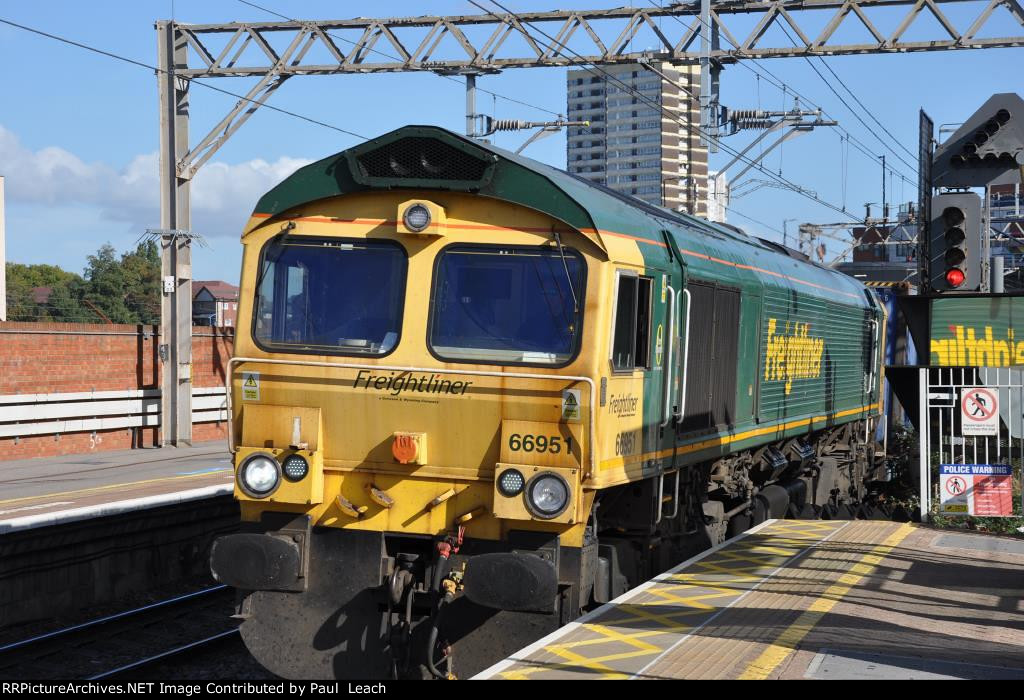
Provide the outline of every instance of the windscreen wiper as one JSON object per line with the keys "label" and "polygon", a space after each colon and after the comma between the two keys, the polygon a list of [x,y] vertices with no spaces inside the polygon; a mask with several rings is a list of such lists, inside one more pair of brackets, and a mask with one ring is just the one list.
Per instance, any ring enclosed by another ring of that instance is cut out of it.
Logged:
{"label": "windscreen wiper", "polygon": [[568,269],[563,247],[557,229],[553,229],[552,231],[560,254],[567,280],[568,285],[574,302],[574,317],[579,314],[579,309],[577,296],[573,284],[571,276]]}

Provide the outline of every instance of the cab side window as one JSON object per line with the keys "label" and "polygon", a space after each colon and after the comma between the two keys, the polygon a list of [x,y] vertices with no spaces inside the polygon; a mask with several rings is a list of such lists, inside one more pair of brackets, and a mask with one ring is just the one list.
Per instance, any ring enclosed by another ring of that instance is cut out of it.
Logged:
{"label": "cab side window", "polygon": [[630,371],[636,368],[649,368],[650,347],[651,301],[652,279],[624,273],[620,273],[617,278],[616,301],[616,314],[613,325],[611,361],[614,371]]}

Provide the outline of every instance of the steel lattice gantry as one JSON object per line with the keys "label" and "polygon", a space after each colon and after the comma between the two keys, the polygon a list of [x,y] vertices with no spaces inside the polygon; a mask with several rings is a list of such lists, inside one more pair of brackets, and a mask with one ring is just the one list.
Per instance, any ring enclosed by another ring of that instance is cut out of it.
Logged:
{"label": "steel lattice gantry", "polygon": [[[162,342],[168,351],[163,374],[162,443],[191,442],[191,337],[185,330],[190,323],[191,293],[188,241],[190,223],[189,182],[197,171],[287,78],[294,76],[418,71],[468,75],[505,69],[637,62],[640,58],[678,63],[701,63],[701,124],[710,130],[714,85],[711,67],[745,59],[887,53],[1024,46],[1024,11],[1019,0],[692,0],[662,7],[372,19],[293,21],[191,25],[157,21],[161,134],[161,230],[175,233],[165,240],[164,282],[173,274],[173,291],[165,292]],[[198,145],[189,148],[189,86],[192,78],[259,77],[257,83]],[[968,26],[956,26],[940,8],[958,3],[979,10]],[[852,23],[869,33],[874,41],[859,44],[841,43],[841,30]],[[926,16],[937,35],[927,40],[907,40],[908,31]],[[883,34],[879,15],[896,8],[906,13],[893,30]],[[793,39],[785,45],[771,45],[766,36],[777,26]],[[990,19],[1001,8],[1001,19],[993,39]],[[633,50],[634,39],[654,46],[640,53]],[[804,29],[821,25],[822,18],[828,19],[819,32]]]}
{"label": "steel lattice gantry", "polygon": [[[179,72],[186,77],[261,76],[274,69],[280,76],[422,70],[495,69],[631,62],[643,54],[664,61],[694,62],[700,59],[700,1],[693,0],[660,8],[621,8],[604,10],[539,12],[510,15],[423,16],[419,17],[176,26],[202,64]],[[710,58],[726,63],[740,59],[1024,46],[1024,10],[1018,0],[990,0],[970,25],[959,30],[938,7],[963,0],[758,0],[710,3],[711,24],[726,41],[710,50]],[[922,15],[932,15],[946,33],[925,41],[907,41],[902,38]],[[1007,36],[998,38],[977,38],[996,9],[1006,7],[1018,26],[1006,26]],[[906,15],[891,34],[883,34],[871,19],[873,10],[905,6]],[[850,44],[831,43],[842,25],[853,22],[862,24],[876,41],[870,43]],[[780,46],[761,45],[765,33],[779,23],[795,34],[796,45]],[[631,42],[646,27],[653,32],[661,46],[642,53],[630,53]],[[804,18],[831,12],[831,20],[814,36],[800,28]],[[754,14],[761,16],[752,30],[740,34],[729,29],[729,19]],[[503,55],[507,38],[519,33],[531,51],[526,55]],[[305,63],[304,58],[319,42],[337,62],[327,64]],[[449,36],[465,53],[465,57],[437,59],[433,58]],[[274,50],[267,39],[270,33],[286,33],[294,39],[283,54]],[[250,43],[258,47],[265,61],[248,64],[239,60]],[[490,33],[483,42],[471,40],[463,30],[470,27]],[[346,45],[332,33],[358,31],[354,43]],[[227,44],[214,51],[207,46],[209,37],[228,37]],[[414,42],[402,35],[418,28]],[[683,21],[658,22],[658,18],[670,16]],[[573,51],[561,48],[580,38]],[[589,42],[591,50],[580,49]]]}

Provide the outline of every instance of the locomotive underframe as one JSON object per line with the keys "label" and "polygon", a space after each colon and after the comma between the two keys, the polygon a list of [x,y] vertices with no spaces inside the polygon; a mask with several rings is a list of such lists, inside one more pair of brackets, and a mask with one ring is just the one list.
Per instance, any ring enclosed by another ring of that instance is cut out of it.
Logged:
{"label": "locomotive underframe", "polygon": [[[249,575],[235,586],[269,589],[240,591],[238,613],[245,642],[256,658],[273,672],[289,677],[414,677],[475,673],[579,616],[586,607],[605,602],[695,554],[768,518],[853,518],[866,502],[876,460],[864,438],[872,425],[863,421],[818,431],[798,440],[789,440],[682,467],[678,471],[601,491],[595,501],[582,547],[564,547],[555,533],[512,531],[504,542],[479,539],[447,540],[450,556],[438,556],[445,546],[438,538],[316,527],[292,515],[267,513],[259,523],[247,523],[244,536],[269,545],[255,557],[252,548],[222,549],[213,564],[223,580]],[[497,601],[485,606],[461,587],[474,563],[492,557],[487,579],[500,581]],[[514,564],[517,557],[539,558],[551,566],[550,594],[535,579],[525,580]],[[291,564],[278,543],[283,539],[297,552]],[[281,568],[293,567],[294,575],[281,576]]]}

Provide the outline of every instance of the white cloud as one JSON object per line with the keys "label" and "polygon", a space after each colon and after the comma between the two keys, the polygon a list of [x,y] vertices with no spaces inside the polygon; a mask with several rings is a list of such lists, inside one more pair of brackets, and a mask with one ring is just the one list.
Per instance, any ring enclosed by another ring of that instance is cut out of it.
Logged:
{"label": "white cloud", "polygon": [[[87,163],[65,149],[53,146],[34,151],[24,146],[14,133],[0,125],[0,174],[5,175],[6,194],[11,203],[54,205],[85,205],[98,207],[105,219],[124,223],[126,227],[141,234],[145,229],[159,227],[159,178],[157,153],[137,155],[124,169],[118,170],[102,162]],[[198,173],[192,182],[192,229],[209,237],[237,236],[260,196],[298,168],[310,162],[306,159],[283,157],[272,163],[259,159],[236,164],[209,161]],[[67,232],[74,233],[74,221],[68,221]]]}

